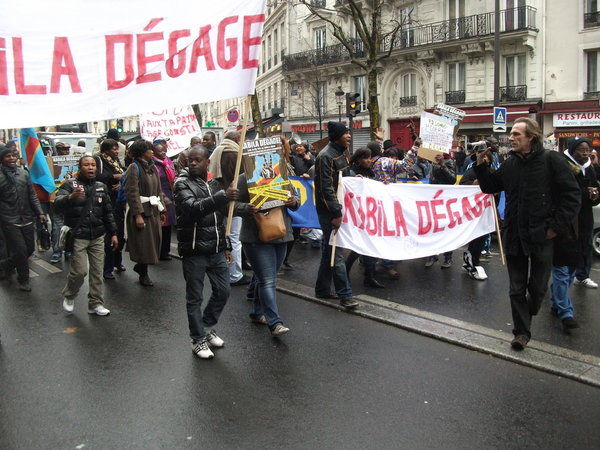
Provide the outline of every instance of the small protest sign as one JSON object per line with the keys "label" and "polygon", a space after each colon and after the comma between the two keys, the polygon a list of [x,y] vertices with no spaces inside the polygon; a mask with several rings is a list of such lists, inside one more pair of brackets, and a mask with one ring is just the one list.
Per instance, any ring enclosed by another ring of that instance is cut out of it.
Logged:
{"label": "small protest sign", "polygon": [[288,178],[287,166],[283,154],[282,142],[280,136],[276,136],[250,141],[246,141],[244,145],[243,158],[243,165],[246,176],[248,189],[251,203],[261,210],[282,206],[289,197],[292,186]]}
{"label": "small protest sign", "polygon": [[420,122],[420,136],[422,140],[422,144],[418,152],[418,156],[427,159],[431,161],[435,161],[435,156],[441,153],[450,153],[453,141],[455,124],[453,120],[449,118],[425,112],[422,112]]}
{"label": "small protest sign", "polygon": [[62,156],[56,156],[48,157],[48,161],[49,165],[52,169],[54,178],[55,185],[58,187],[67,180],[75,177],[78,171],[78,162],[81,156],[79,155],[64,155]]}
{"label": "small protest sign", "polygon": [[171,157],[176,155],[188,147],[192,137],[197,136],[201,133],[201,129],[191,106],[183,106],[185,107],[170,108],[140,115],[140,133],[142,138],[152,142],[155,138],[160,137],[168,139],[167,144],[167,156]]}

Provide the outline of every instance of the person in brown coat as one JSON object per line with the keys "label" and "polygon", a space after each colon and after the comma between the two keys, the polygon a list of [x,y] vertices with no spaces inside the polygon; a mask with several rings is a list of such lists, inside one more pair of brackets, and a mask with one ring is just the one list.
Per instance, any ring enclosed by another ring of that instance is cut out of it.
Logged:
{"label": "person in brown coat", "polygon": [[162,217],[165,211],[165,198],[161,190],[160,180],[153,159],[153,148],[151,143],[140,139],[131,144],[130,153],[134,161],[127,170],[124,189],[127,200],[126,224],[127,230],[127,250],[130,255],[130,259],[136,263],[133,270],[139,274],[139,282],[144,286],[154,286],[148,275],[148,265],[157,263],[160,253]]}

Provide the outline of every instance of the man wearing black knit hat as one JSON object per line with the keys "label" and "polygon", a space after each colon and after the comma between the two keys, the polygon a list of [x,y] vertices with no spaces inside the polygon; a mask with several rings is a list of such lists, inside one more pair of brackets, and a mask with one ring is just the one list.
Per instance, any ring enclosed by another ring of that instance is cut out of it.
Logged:
{"label": "man wearing black knit hat", "polygon": [[315,163],[315,202],[321,228],[323,232],[322,249],[322,255],[315,288],[315,295],[320,298],[335,298],[331,291],[331,282],[333,278],[336,296],[340,299],[340,305],[351,310],[359,305],[352,297],[352,291],[346,271],[344,259],[341,251],[336,251],[333,268],[330,264],[331,256],[331,247],[329,243],[332,232],[340,227],[342,219],[342,207],[337,196],[337,192],[340,174],[348,174],[349,170],[348,150],[351,142],[350,130],[342,123],[330,121],[328,127],[329,144],[318,154]]}

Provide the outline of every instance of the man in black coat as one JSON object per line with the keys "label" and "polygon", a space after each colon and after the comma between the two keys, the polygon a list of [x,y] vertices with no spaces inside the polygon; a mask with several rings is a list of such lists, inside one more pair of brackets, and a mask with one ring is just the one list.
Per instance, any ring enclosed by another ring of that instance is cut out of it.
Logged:
{"label": "man in black coat", "polygon": [[[231,246],[225,235],[224,219],[230,201],[236,200],[239,196],[239,192],[236,188],[222,186],[218,179],[206,180],[209,161],[209,150],[199,144],[190,149],[187,160],[188,168],[182,170],[174,185],[174,197],[176,206],[178,249],[182,259],[183,272],[186,283],[187,314],[193,353],[200,358],[209,359],[215,357],[211,349],[224,347],[224,341],[218,336],[213,328],[217,323],[230,294],[229,271],[228,264],[231,260]],[[208,275],[212,290],[211,297],[203,311],[202,306],[205,275]],[[250,205],[236,203],[235,213],[250,213],[254,210]]]}
{"label": "man in black coat", "polygon": [[80,289],[89,270],[88,313],[103,316],[107,315],[111,312],[104,306],[104,296],[103,273],[105,252],[104,247],[105,234],[109,235],[112,248],[116,249],[118,245],[118,240],[116,236],[116,227],[107,186],[103,183],[96,181],[96,159],[91,156],[84,156],[79,161],[79,169],[77,179],[70,179],[62,184],[56,196],[55,205],[56,209],[64,215],[64,224],[71,228],[74,237],[70,268],[66,284],[62,291],[63,299],[63,310],[70,314],[74,308],[74,300]]}
{"label": "man in black coat", "polygon": [[506,194],[506,205],[503,236],[510,282],[510,294],[513,322],[513,333],[515,337],[511,343],[512,349],[523,350],[531,337],[531,318],[538,313],[546,292],[552,266],[553,240],[557,235],[563,236],[568,232],[571,222],[578,213],[580,205],[580,192],[579,187],[563,156],[543,148],[543,135],[537,122],[528,118],[518,118],[511,129],[509,140],[512,148],[510,156],[495,172],[491,172],[489,165],[493,159],[489,150],[477,154],[477,163],[475,170],[482,191],[486,193],[496,193],[504,190]]}
{"label": "man in black coat", "polygon": [[34,221],[37,217],[42,222],[47,222],[30,178],[29,172],[16,166],[18,155],[12,150],[4,146],[0,146],[0,222],[3,232],[9,257],[7,271],[9,273],[16,267],[19,289],[26,292],[30,292],[28,259],[33,253],[35,248],[34,239]]}
{"label": "man in black coat", "polygon": [[591,258],[591,240],[593,229],[593,214],[592,207],[600,203],[599,186],[595,171],[591,164],[590,155],[592,146],[590,141],[581,137],[576,137],[569,141],[568,148],[563,154],[580,187],[581,195],[581,207],[573,226],[566,235],[555,239],[552,275],[553,281],[551,288],[552,296],[552,306],[551,311],[560,319],[565,330],[580,327],[574,317],[574,310],[568,291],[575,278],[577,269],[585,266],[587,258]]}
{"label": "man in black coat", "polygon": [[348,154],[351,138],[349,129],[341,123],[330,121],[328,125],[328,134],[330,142],[317,156],[315,164],[315,200],[318,217],[323,234],[321,259],[315,289],[316,296],[322,298],[333,298],[330,290],[332,278],[341,306],[348,308],[355,308],[359,305],[352,297],[352,291],[346,270],[344,258],[341,251],[337,250],[335,255],[334,268],[330,266],[331,253],[332,249],[329,243],[332,232],[340,227],[342,220],[342,207],[337,196],[338,185],[341,181],[340,170],[345,176],[350,174]]}

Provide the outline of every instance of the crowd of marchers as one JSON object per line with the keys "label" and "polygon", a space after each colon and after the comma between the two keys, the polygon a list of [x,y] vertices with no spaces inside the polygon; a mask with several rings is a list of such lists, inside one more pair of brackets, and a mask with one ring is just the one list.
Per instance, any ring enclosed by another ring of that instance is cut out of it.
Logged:
{"label": "crowd of marchers", "polygon": [[[278,311],[276,285],[279,271],[290,269],[289,257],[296,242],[308,242],[322,249],[315,287],[315,296],[336,301],[349,311],[360,306],[353,296],[349,274],[357,258],[362,262],[365,287],[382,288],[382,276],[393,281],[399,278],[395,262],[338,250],[331,265],[330,237],[342,224],[342,207],[337,196],[339,176],[365,177],[388,185],[405,179],[443,185],[456,184],[461,173],[460,184],[478,184],[484,193],[506,195],[502,233],[510,283],[509,296],[513,319],[513,349],[523,351],[531,337],[531,318],[538,313],[551,284],[551,309],[566,330],[578,327],[568,290],[574,282],[591,289],[598,286],[590,277],[592,258],[593,207],[600,202],[597,155],[587,138],[573,137],[564,153],[544,149],[540,126],[528,117],[516,120],[509,134],[510,152],[499,155],[497,140],[491,136],[478,144],[451,154],[439,154],[432,163],[419,157],[420,138],[414,135],[411,149],[398,149],[391,140],[377,140],[351,153],[351,133],[343,123],[328,123],[328,144],[318,152],[307,142],[290,142],[281,137],[289,173],[314,180],[315,202],[320,229],[294,228],[288,211],[300,208],[293,190],[283,206],[260,212],[250,202],[245,174],[235,174],[241,136],[239,131],[228,131],[220,143],[212,132],[191,139],[190,146],[173,160],[167,156],[167,140],[160,137],[151,142],[140,139],[124,145],[116,130],[109,130],[97,154],[80,157],[76,176],[64,182],[52,196],[33,183],[13,142],[0,146],[0,277],[11,279],[15,271],[18,289],[30,292],[28,259],[36,251],[51,250],[50,263],[68,260],[69,270],[62,293],[62,309],[70,314],[87,275],[89,282],[87,312],[104,317],[110,313],[104,298],[104,282],[118,282],[118,273],[126,271],[122,254],[127,252],[142,286],[153,287],[151,267],[161,261],[169,261],[173,228],[182,262],[190,340],[193,353],[204,360],[214,357],[214,349],[225,346],[215,329],[233,286],[247,285],[247,297],[251,302],[250,321],[267,327],[274,337],[289,332]],[[483,282],[488,277],[480,261],[490,256],[490,235],[472,240],[462,254],[462,266],[470,277]],[[281,220],[285,229],[274,237],[266,238],[261,225],[268,214]],[[440,266],[443,270],[453,265],[453,252],[445,252]],[[424,264],[429,269],[439,261],[439,255],[429,255]],[[206,277],[211,285],[211,296],[205,303],[203,294]],[[57,142],[56,153],[69,154],[69,144]],[[228,210],[232,203],[234,215],[226,234]],[[243,274],[245,269],[253,271],[251,277]]]}

